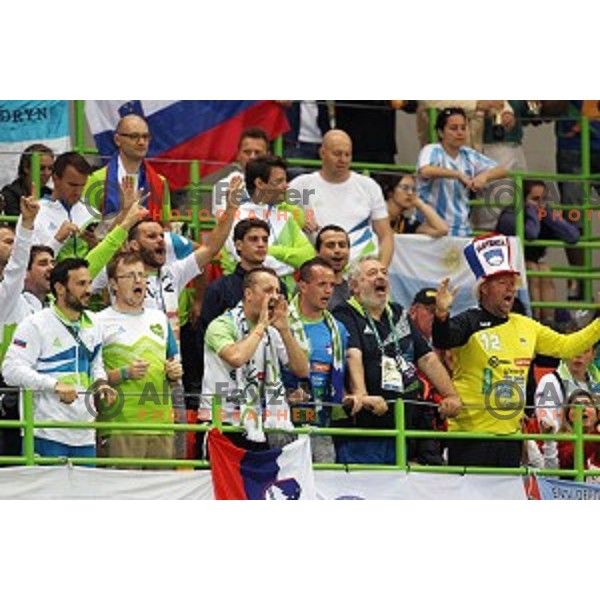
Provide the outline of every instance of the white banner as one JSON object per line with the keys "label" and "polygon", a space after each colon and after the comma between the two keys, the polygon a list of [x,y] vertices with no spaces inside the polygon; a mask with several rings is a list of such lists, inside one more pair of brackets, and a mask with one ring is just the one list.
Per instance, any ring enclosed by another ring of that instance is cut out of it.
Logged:
{"label": "white banner", "polygon": [[352,472],[332,471],[315,471],[315,478],[317,493],[317,499],[322,500],[527,500],[522,478],[517,476],[460,475],[425,473],[380,472],[358,471]]}
{"label": "white banner", "polygon": [[[32,499],[43,500],[58,499],[81,500],[87,499],[142,500],[174,499],[201,500],[214,500],[212,479],[210,471],[143,471],[60,466],[35,466],[31,467],[13,467],[0,469],[0,499]],[[314,471],[317,500],[349,499],[386,500],[526,500],[522,477],[415,473],[358,471],[354,472],[330,471]]]}
{"label": "white banner", "polygon": [[102,500],[106,499],[123,500],[154,500],[165,499],[210,500],[214,499],[212,482],[210,471],[141,471],[91,468],[71,466],[34,466],[4,468],[0,469],[0,499],[32,499],[41,500],[58,499],[81,500],[87,499]]}

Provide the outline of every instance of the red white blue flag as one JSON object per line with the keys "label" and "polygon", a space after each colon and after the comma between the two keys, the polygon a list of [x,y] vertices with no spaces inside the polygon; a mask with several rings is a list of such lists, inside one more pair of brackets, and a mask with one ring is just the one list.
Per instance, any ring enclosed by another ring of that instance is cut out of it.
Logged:
{"label": "red white blue flag", "polygon": [[250,451],[239,448],[217,429],[212,429],[208,435],[208,446],[211,464],[214,493],[216,499],[245,500],[307,500],[316,499],[315,486],[310,447],[308,436],[300,436],[299,439],[281,448],[257,452]]}
{"label": "red white blue flag", "polygon": [[185,186],[189,181],[189,163],[185,162],[193,159],[202,160],[200,174],[204,176],[218,170],[235,159],[239,138],[242,131],[249,127],[259,127],[265,130],[270,140],[290,129],[283,110],[275,101],[228,100],[194,101],[124,100],[98,101],[86,101],[85,108],[88,122],[100,154],[107,157],[117,151],[113,139],[115,128],[120,118],[128,114],[138,114],[146,119],[152,136],[148,157],[156,170],[167,178],[171,187],[175,189]]}

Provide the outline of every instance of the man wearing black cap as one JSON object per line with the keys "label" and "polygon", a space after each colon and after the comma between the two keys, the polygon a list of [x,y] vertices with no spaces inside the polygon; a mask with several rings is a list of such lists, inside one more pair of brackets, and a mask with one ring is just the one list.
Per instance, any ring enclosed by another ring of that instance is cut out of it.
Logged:
{"label": "man wearing black cap", "polygon": [[[430,345],[432,345],[432,327],[434,315],[437,290],[426,286],[417,292],[409,309],[409,316],[416,329],[420,332]],[[406,411],[406,429],[425,430],[431,430],[438,429],[445,423],[445,419],[439,415],[437,410],[431,405],[407,404]],[[442,446],[439,440],[433,439],[414,439],[409,441],[409,457],[421,464],[442,464]],[[417,373],[421,383],[420,399],[428,403],[441,402],[441,395],[423,373],[418,368]]]}
{"label": "man wearing black cap", "polygon": [[415,296],[409,311],[410,316],[414,325],[430,344],[432,339],[432,327],[435,309],[437,289],[433,288],[422,288]]}

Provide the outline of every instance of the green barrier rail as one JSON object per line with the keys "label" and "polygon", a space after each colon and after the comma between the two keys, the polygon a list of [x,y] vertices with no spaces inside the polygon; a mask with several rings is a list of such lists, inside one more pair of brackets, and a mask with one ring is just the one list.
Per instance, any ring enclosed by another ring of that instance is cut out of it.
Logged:
{"label": "green barrier rail", "polygon": [[[386,430],[376,429],[296,427],[294,434],[339,436],[396,438],[396,465],[338,464],[315,464],[314,468],[320,470],[364,470],[443,473],[458,474],[528,475],[534,473],[544,476],[558,476],[573,477],[577,481],[584,481],[587,475],[600,476],[600,470],[586,469],[584,459],[584,442],[589,441],[600,441],[599,435],[583,434],[582,406],[575,406],[574,433],[550,434],[531,434],[517,433],[499,436],[494,434],[413,430],[405,430],[405,417],[404,402],[394,402],[396,429]],[[408,439],[444,439],[522,441],[529,440],[568,441],[574,443],[574,469],[533,469],[529,467],[510,468],[412,465],[407,463],[407,443]],[[243,428],[222,424],[218,418],[219,408],[217,403],[213,403],[213,424],[207,423],[200,424],[128,423],[93,422],[89,423],[44,421],[34,422],[33,413],[33,391],[24,389],[23,400],[23,419],[18,421],[0,421],[0,428],[23,428],[23,456],[0,456],[0,465],[58,465],[63,464],[123,467],[209,468],[210,462],[202,460],[172,459],[86,458],[46,457],[36,456],[34,452],[34,428],[114,430],[124,431],[145,429],[149,432],[205,432],[214,426],[225,432],[242,432]]]}

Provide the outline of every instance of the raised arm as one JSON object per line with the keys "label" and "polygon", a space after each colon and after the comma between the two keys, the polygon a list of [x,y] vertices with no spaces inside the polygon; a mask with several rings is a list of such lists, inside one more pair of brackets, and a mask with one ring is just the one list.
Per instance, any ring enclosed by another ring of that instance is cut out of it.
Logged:
{"label": "raised arm", "polygon": [[33,194],[29,197],[21,197],[20,203],[21,211],[21,217],[17,224],[14,243],[12,251],[3,273],[3,278],[0,284],[0,323],[4,323],[16,306],[23,288],[34,234],[34,222],[39,210],[39,204],[35,196],[35,188],[33,183]]}
{"label": "raised arm", "polygon": [[217,220],[217,224],[209,236],[206,244],[198,247],[194,252],[199,269],[203,269],[222,248],[230,233],[236,212],[238,197],[241,192],[243,184],[241,177],[236,176],[231,179],[227,195],[227,205],[224,212]]}
{"label": "raised arm", "polygon": [[143,190],[135,191],[131,185],[127,187],[124,182],[121,187],[124,193],[124,199],[121,210],[116,219],[114,228],[105,236],[103,240],[88,253],[87,258],[92,279],[95,279],[102,270],[110,261],[116,253],[120,250],[127,239],[128,233],[135,223],[149,213],[141,204]]}
{"label": "raised arm", "polygon": [[291,238],[290,242],[286,244],[275,244],[269,245],[268,254],[274,258],[289,265],[295,269],[299,268],[306,261],[314,257],[316,253],[314,247],[301,229],[297,222],[290,213],[288,216],[288,221],[286,227],[290,234]]}
{"label": "raised arm", "polygon": [[463,313],[451,319],[449,316],[451,307],[459,288],[449,289],[449,278],[445,278],[442,282],[436,295],[436,305],[432,330],[433,345],[437,348],[442,349],[450,349],[465,344],[471,334],[467,314]]}

